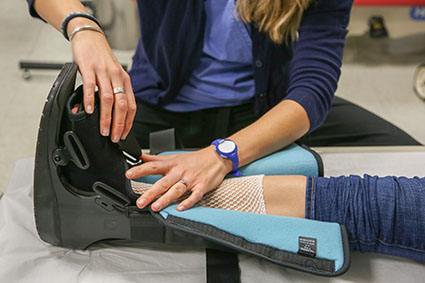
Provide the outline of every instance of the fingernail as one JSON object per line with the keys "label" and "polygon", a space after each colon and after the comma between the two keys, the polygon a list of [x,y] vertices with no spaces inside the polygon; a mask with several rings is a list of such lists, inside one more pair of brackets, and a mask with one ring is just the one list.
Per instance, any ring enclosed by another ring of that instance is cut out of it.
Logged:
{"label": "fingernail", "polygon": [[112,141],[116,143],[118,142],[120,138],[118,137],[120,136],[117,135],[113,136]]}
{"label": "fingernail", "polygon": [[127,171],[127,175],[128,177],[132,177],[134,175],[133,171]]}
{"label": "fingernail", "polygon": [[153,205],[153,209],[159,211],[161,208],[161,204],[159,203],[157,203]]}
{"label": "fingernail", "polygon": [[121,139],[124,140],[127,138],[128,134],[126,134],[122,136]]}
{"label": "fingernail", "polygon": [[88,105],[87,108],[87,112],[88,114],[92,114],[93,110],[91,105]]}
{"label": "fingernail", "polygon": [[186,208],[182,205],[179,205],[177,208],[177,210],[182,211]]}
{"label": "fingernail", "polygon": [[102,133],[103,136],[108,136],[109,134],[109,130],[107,128],[103,128]]}
{"label": "fingernail", "polygon": [[139,199],[137,202],[138,206],[142,208],[143,208],[146,202],[146,199]]}

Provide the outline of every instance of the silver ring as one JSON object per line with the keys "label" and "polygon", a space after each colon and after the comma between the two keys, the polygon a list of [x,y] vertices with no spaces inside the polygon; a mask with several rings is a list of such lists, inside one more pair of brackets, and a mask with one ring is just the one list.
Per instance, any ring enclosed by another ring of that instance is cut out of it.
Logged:
{"label": "silver ring", "polygon": [[121,87],[116,87],[118,88],[114,88],[113,91],[114,94],[123,93],[125,93],[125,89]]}
{"label": "silver ring", "polygon": [[187,190],[188,186],[187,180],[185,180],[184,178],[180,180],[179,183],[181,183],[185,185],[185,186]]}

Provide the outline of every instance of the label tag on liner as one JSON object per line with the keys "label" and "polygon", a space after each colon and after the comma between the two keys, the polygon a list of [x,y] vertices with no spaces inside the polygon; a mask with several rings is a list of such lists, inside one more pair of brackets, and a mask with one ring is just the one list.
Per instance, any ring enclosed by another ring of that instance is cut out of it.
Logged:
{"label": "label tag on liner", "polygon": [[316,256],[317,240],[318,239],[299,236],[299,243],[298,254],[305,255],[310,257],[314,257]]}

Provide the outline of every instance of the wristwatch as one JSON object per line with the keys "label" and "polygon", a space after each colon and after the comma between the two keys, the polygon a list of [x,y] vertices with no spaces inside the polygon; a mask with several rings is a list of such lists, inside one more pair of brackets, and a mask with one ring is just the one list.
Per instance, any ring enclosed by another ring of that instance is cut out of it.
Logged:
{"label": "wristwatch", "polygon": [[238,148],[235,142],[229,139],[215,139],[211,144],[215,146],[215,149],[218,154],[222,157],[231,160],[233,164],[233,170],[229,173],[235,176],[240,176],[242,173],[236,169],[240,168],[239,167],[239,161],[238,154],[237,152]]}

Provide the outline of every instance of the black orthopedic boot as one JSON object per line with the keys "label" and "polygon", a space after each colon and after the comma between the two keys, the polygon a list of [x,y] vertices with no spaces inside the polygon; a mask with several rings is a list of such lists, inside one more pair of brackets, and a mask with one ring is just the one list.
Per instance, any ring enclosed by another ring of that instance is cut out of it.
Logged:
{"label": "black orthopedic boot", "polygon": [[[97,92],[94,110],[93,114],[88,114],[84,111],[83,98],[83,87],[79,86],[68,100],[66,106],[66,115],[63,116],[61,134],[67,152],[65,157],[65,162],[58,153],[59,165],[63,165],[63,174],[72,189],[76,189],[76,192],[84,194],[96,192],[113,198],[124,206],[130,204],[130,198],[134,199],[138,197],[132,191],[130,182],[125,176],[125,172],[133,165],[140,163],[140,159],[141,152],[138,146],[129,147],[127,142],[123,141],[118,144],[112,142],[109,137],[105,137],[101,135],[99,130],[100,108],[99,100]],[[78,111],[74,114],[71,110],[78,105]],[[130,134],[128,139],[135,143],[134,137]],[[123,153],[130,148],[131,152]]]}

